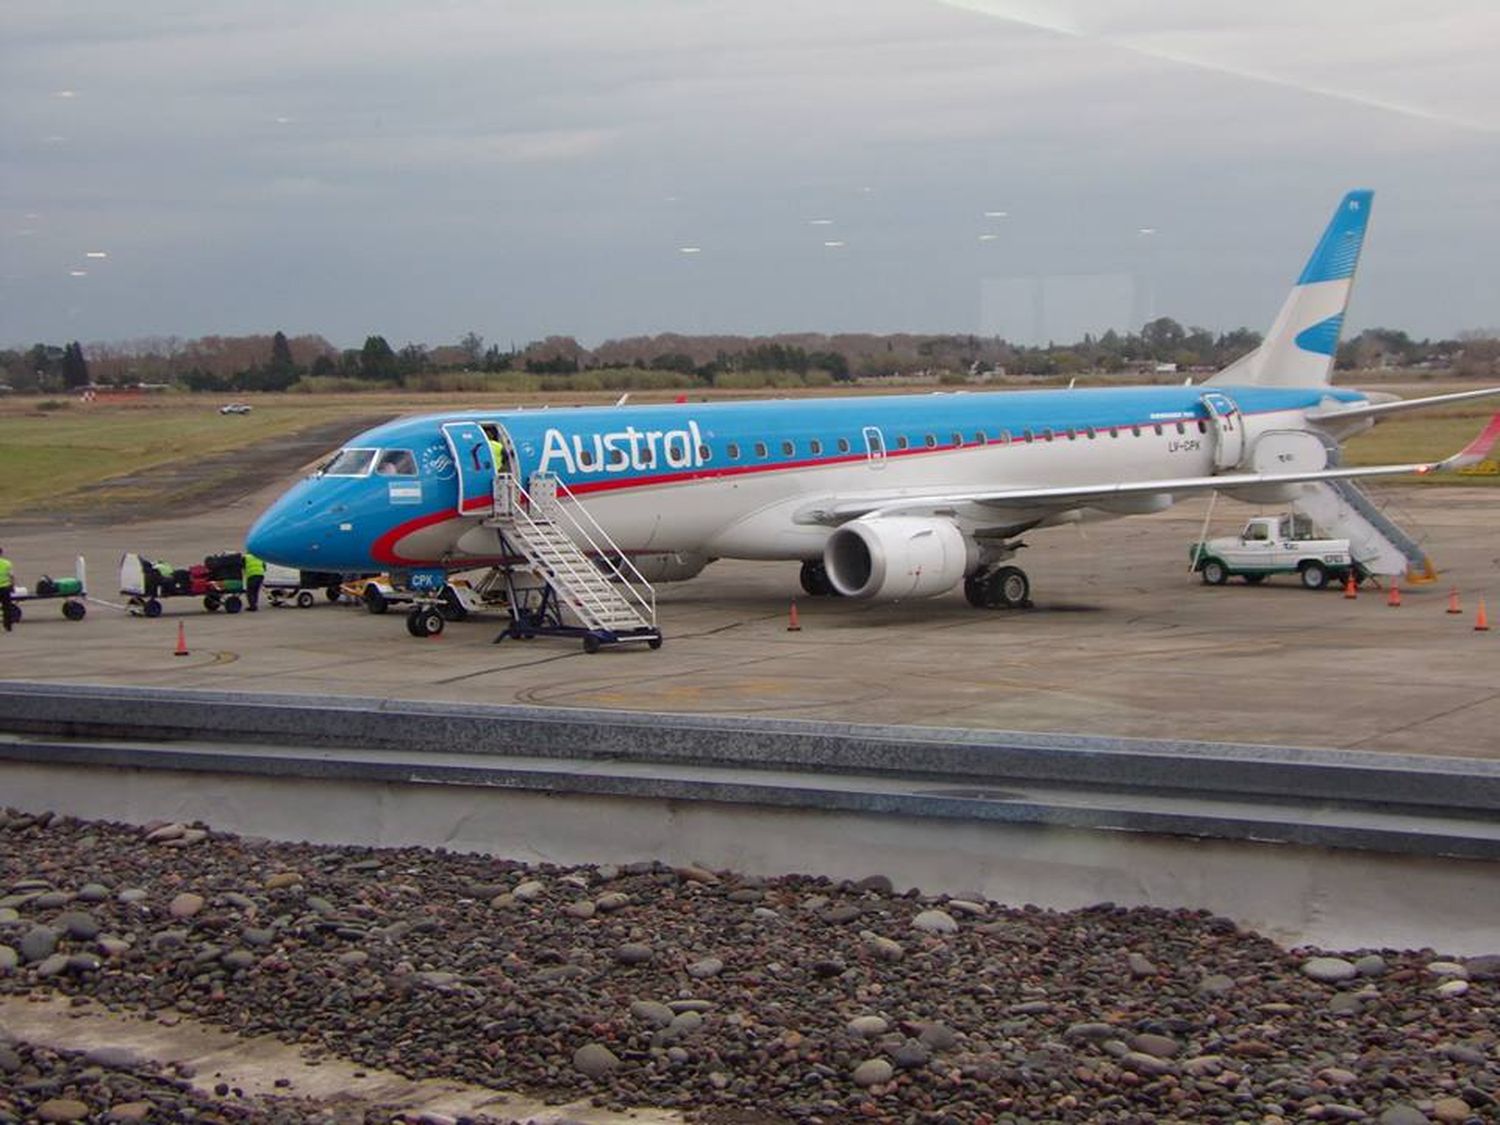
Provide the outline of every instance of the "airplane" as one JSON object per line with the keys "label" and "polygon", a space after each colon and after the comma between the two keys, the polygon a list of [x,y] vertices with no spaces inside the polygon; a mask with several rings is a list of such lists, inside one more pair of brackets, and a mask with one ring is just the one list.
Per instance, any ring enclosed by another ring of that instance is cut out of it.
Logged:
{"label": "airplane", "polygon": [[[1500,436],[1500,414],[1460,453],[1438,462],[1348,468],[1338,464],[1339,443],[1391,414],[1499,394],[1495,387],[1407,400],[1330,385],[1333,361],[1374,194],[1357,189],[1344,195],[1261,346],[1200,384],[943,393],[815,399],[472,411],[406,417],[366,431],[273,503],[248,533],[248,549],[273,563],[325,571],[401,570],[438,585],[444,573],[517,563],[551,575],[552,564],[516,547],[501,509],[541,485],[557,507],[587,516],[603,533],[580,548],[608,569],[625,558],[644,579],[687,580],[718,558],[798,561],[805,592],[854,598],[899,599],[940,595],[960,586],[976,608],[1029,605],[1030,578],[1011,562],[1033,530],[1082,521],[1157,512],[1188,496],[1216,491],[1257,503],[1309,503],[1332,485],[1358,478],[1456,469],[1483,460]],[[1321,498],[1335,523],[1349,506],[1331,495]],[[497,487],[496,452],[502,453],[507,494]]]}

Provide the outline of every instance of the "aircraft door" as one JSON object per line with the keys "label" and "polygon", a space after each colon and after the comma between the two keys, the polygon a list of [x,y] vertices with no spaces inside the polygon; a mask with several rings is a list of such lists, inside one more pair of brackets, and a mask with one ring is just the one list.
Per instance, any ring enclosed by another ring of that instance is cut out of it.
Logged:
{"label": "aircraft door", "polygon": [[886,455],[885,445],[882,432],[878,427],[867,426],[862,429],[867,451],[867,463],[871,469],[880,469],[884,467]]}
{"label": "aircraft door", "polygon": [[1231,469],[1240,464],[1244,457],[1245,447],[1243,416],[1233,399],[1221,392],[1209,392],[1202,395],[1201,400],[1209,415],[1215,434],[1214,467],[1219,470]]}
{"label": "aircraft door", "polygon": [[495,471],[488,437],[478,422],[452,422],[443,424],[442,430],[457,468],[458,489],[457,510],[460,515],[471,515],[490,512],[494,507]]}

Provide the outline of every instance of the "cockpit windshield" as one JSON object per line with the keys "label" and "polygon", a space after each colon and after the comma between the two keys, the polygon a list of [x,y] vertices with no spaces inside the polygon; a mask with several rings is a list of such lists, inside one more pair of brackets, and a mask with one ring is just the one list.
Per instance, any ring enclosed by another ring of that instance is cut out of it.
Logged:
{"label": "cockpit windshield", "polygon": [[348,448],[340,451],[321,468],[320,475],[327,476],[355,477],[369,475],[378,450],[363,448]]}
{"label": "cockpit windshield", "polygon": [[410,451],[399,449],[389,449],[381,452],[374,471],[379,475],[413,476],[417,474],[416,460]]}

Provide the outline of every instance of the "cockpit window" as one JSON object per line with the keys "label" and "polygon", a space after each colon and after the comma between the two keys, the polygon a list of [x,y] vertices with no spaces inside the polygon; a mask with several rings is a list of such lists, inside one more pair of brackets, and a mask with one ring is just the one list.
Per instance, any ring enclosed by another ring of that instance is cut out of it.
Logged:
{"label": "cockpit window", "polygon": [[409,450],[390,449],[382,451],[376,463],[375,471],[379,475],[412,476],[417,474],[416,460]]}
{"label": "cockpit window", "polygon": [[369,474],[378,451],[373,449],[350,448],[342,450],[323,466],[322,475],[329,476],[358,477]]}

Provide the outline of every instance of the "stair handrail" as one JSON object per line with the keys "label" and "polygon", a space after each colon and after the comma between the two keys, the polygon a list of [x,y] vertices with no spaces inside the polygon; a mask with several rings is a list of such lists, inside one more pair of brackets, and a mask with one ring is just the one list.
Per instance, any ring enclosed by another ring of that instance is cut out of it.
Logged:
{"label": "stair handrail", "polygon": [[[511,473],[511,486],[524,503],[512,505],[508,515],[520,518],[533,529],[541,526],[531,513],[533,507],[554,519],[560,516],[582,537],[595,565],[595,573],[602,578],[613,578],[650,626],[656,626],[656,608],[654,588],[560,478],[549,472],[536,472],[531,477],[532,489],[528,490]],[[559,497],[572,502],[564,506]],[[565,526],[564,533],[572,537]]]}

